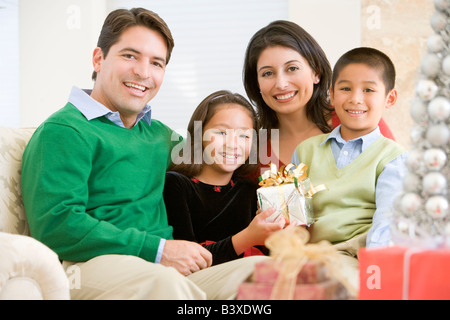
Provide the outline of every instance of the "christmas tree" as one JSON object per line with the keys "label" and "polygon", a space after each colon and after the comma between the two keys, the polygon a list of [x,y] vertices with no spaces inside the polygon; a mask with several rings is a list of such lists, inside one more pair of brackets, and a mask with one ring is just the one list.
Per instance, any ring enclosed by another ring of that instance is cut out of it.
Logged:
{"label": "christmas tree", "polygon": [[435,11],[431,18],[431,25],[434,32],[427,40],[427,51],[424,55],[421,62],[414,100],[411,106],[411,115],[414,121],[411,133],[413,146],[409,153],[406,165],[408,170],[404,180],[403,190],[397,200],[392,231],[394,242],[403,242],[410,245],[416,243],[438,247],[445,245],[450,245],[450,223],[449,200],[450,166],[450,24],[450,0],[434,0]]}

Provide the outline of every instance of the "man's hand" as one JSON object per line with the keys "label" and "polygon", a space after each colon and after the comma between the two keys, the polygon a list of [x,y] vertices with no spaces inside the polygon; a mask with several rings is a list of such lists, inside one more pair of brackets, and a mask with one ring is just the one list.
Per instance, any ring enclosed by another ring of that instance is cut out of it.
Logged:
{"label": "man's hand", "polygon": [[212,265],[212,256],[209,251],[197,243],[183,240],[167,240],[165,244],[160,263],[163,265],[173,267],[185,276],[208,267]]}

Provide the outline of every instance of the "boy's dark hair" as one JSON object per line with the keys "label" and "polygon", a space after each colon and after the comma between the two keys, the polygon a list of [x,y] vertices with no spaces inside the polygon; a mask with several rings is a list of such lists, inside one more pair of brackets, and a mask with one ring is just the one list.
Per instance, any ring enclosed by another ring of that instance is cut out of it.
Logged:
{"label": "boy's dark hair", "polygon": [[312,97],[306,106],[306,116],[318,126],[323,133],[331,132],[331,128],[328,124],[328,121],[331,117],[331,112],[328,94],[331,80],[331,68],[328,60],[323,50],[313,37],[305,30],[293,22],[282,20],[278,20],[273,22],[256,32],[249,42],[246,50],[243,71],[243,80],[245,90],[250,100],[257,108],[261,127],[270,130],[279,126],[277,115],[265,102],[260,93],[257,74],[257,63],[262,51],[269,47],[281,46],[297,51],[307,61],[311,68],[320,78],[320,82],[314,85]]}
{"label": "boy's dark hair", "polygon": [[335,83],[339,75],[343,68],[350,64],[356,64],[361,63],[367,65],[372,68],[379,70],[386,89],[386,94],[390,92],[395,86],[396,71],[393,63],[387,55],[376,49],[368,47],[360,47],[351,50],[342,55],[336,63],[333,70],[332,83],[332,90],[334,90]]}
{"label": "boy's dark hair", "polygon": [[[166,43],[167,49],[166,64],[168,64],[174,45],[174,41],[170,30],[165,21],[152,11],[142,8],[134,8],[129,10],[125,9],[118,9],[111,12],[105,20],[98,40],[97,46],[101,48],[105,59],[112,45],[118,42],[120,37],[124,31],[133,26],[142,26],[159,33],[164,39]],[[94,71],[92,75],[92,80],[96,81],[97,73]]]}

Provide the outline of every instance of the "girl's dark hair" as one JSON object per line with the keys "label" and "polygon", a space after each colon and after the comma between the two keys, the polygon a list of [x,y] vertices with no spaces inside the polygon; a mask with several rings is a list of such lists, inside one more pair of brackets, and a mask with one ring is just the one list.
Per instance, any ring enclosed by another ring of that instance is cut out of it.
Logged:
{"label": "girl's dark hair", "polygon": [[[174,45],[174,41],[170,29],[162,18],[157,14],[149,10],[142,8],[134,8],[129,10],[125,9],[118,9],[111,12],[105,20],[99,36],[97,46],[101,48],[105,59],[111,47],[119,41],[120,37],[124,31],[131,27],[138,26],[142,26],[159,33],[164,39],[166,43],[167,49],[166,64],[168,64]],[[92,77],[92,80],[96,81],[97,74],[94,70]]]}
{"label": "girl's dark hair", "polygon": [[379,71],[385,86],[387,95],[395,86],[396,73],[394,65],[390,58],[382,52],[374,48],[366,47],[359,47],[351,50],[342,55],[336,63],[333,70],[332,85],[332,89],[334,89],[335,83],[342,69],[351,64],[357,64],[359,63],[364,64]]}
{"label": "girl's dark hair", "polygon": [[[186,141],[189,145],[190,151],[189,155],[182,155],[183,160],[180,164],[172,165],[169,170],[178,172],[190,177],[198,175],[201,171],[203,164],[203,143],[197,143],[195,137],[202,137],[203,142],[203,129],[218,110],[225,104],[238,104],[247,110],[253,122],[253,140],[251,154],[256,154],[258,121],[256,113],[254,109],[247,99],[238,93],[233,93],[226,90],[220,90],[211,94],[202,101],[193,113],[187,128],[188,135]],[[235,171],[234,176],[248,176],[255,171],[258,167],[257,161],[250,161],[250,158]],[[198,154],[202,155],[201,161],[193,158]],[[195,124],[200,122],[200,126]]]}
{"label": "girl's dark hair", "polygon": [[271,23],[254,34],[249,43],[246,50],[243,71],[243,81],[246,92],[250,100],[257,108],[261,128],[270,130],[279,126],[278,119],[275,112],[266,104],[261,95],[258,83],[257,70],[257,63],[262,51],[269,47],[281,46],[289,48],[298,52],[302,57],[306,59],[312,69],[320,78],[320,82],[315,84],[312,96],[306,107],[306,114],[309,120],[313,121],[324,133],[332,131],[327,121],[331,118],[331,111],[328,91],[330,87],[332,74],[330,64],[323,50],[311,35],[298,25],[289,21],[279,20]]}

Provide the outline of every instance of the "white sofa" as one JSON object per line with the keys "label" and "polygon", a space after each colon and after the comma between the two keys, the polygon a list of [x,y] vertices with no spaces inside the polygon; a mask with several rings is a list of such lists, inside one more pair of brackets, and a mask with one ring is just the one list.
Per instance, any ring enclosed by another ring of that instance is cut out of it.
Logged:
{"label": "white sofa", "polygon": [[0,127],[0,300],[5,299],[9,300],[20,299],[49,299],[53,300],[70,299],[69,280],[56,254],[46,246],[30,236],[21,196],[21,167],[23,150],[34,132],[33,128],[16,128]]}

